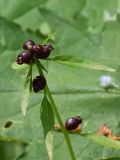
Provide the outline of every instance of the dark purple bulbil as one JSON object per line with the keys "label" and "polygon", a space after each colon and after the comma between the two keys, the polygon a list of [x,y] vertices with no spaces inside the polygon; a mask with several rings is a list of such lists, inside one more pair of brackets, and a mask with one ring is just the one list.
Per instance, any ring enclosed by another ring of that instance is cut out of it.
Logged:
{"label": "dark purple bulbil", "polygon": [[36,57],[40,56],[38,55],[41,54],[42,50],[42,46],[38,44],[35,44],[32,49],[31,51]]}
{"label": "dark purple bulbil", "polygon": [[66,120],[65,124],[65,128],[68,130],[73,130],[77,128],[82,122],[82,119],[78,116],[74,117],[71,117]]}
{"label": "dark purple bulbil", "polygon": [[46,85],[46,79],[42,76],[38,76],[34,78],[32,82],[33,91],[36,93],[39,92],[39,91],[44,89]]}
{"label": "dark purple bulbil", "polygon": [[24,63],[29,64],[32,62],[32,56],[30,52],[31,51],[25,51],[21,52],[18,56],[16,61],[18,65],[19,63],[20,65]]}
{"label": "dark purple bulbil", "polygon": [[31,50],[35,44],[32,40],[29,40],[25,41],[23,45],[23,49],[27,50]]}
{"label": "dark purple bulbil", "polygon": [[46,59],[50,54],[53,49],[52,45],[44,45],[42,48],[41,60],[42,59]]}

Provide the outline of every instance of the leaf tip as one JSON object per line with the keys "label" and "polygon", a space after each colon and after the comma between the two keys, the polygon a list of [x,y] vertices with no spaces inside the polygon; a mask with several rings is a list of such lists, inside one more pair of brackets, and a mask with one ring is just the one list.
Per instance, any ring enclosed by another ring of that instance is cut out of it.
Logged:
{"label": "leaf tip", "polygon": [[109,68],[108,71],[112,72],[116,72],[118,70],[112,69],[114,68]]}
{"label": "leaf tip", "polygon": [[22,114],[25,119],[26,113],[26,111],[21,107]]}

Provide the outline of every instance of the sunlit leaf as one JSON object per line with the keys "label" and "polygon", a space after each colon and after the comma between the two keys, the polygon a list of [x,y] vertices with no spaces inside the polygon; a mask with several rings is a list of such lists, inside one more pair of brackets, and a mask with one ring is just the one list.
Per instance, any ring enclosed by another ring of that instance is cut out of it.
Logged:
{"label": "sunlit leaf", "polygon": [[29,66],[26,64],[19,65],[15,62],[14,61],[11,65],[12,68],[16,70],[23,69],[27,68]]}
{"label": "sunlit leaf", "polygon": [[26,113],[29,101],[29,98],[31,90],[31,87],[32,83],[31,85],[32,81],[32,65],[30,65],[29,68],[29,70],[25,81],[24,88],[21,99],[21,109],[24,116],[26,115]]}
{"label": "sunlit leaf", "polygon": [[103,70],[113,72],[115,72],[115,69],[112,68],[95,62],[94,61],[81,59],[79,57],[71,56],[63,55],[61,56],[57,56],[50,58],[49,59],[49,60],[54,61],[58,63],[72,67],[74,67],[86,69],[90,69]]}

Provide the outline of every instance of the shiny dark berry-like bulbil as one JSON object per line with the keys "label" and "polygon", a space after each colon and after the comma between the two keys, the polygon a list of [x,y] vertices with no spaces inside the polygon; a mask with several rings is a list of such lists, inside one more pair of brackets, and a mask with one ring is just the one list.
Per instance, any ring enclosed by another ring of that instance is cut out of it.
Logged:
{"label": "shiny dark berry-like bulbil", "polygon": [[42,50],[42,46],[38,44],[35,44],[32,49],[31,51],[38,59],[39,57],[40,53],[41,55]]}
{"label": "shiny dark berry-like bulbil", "polygon": [[46,59],[50,54],[53,49],[52,45],[46,45],[40,46],[42,45],[35,44],[32,49],[31,52],[39,59]]}
{"label": "shiny dark berry-like bulbil", "polygon": [[32,82],[33,91],[36,93],[39,92],[39,91],[44,89],[46,85],[46,79],[42,76],[38,76],[34,78]]}
{"label": "shiny dark berry-like bulbil", "polygon": [[40,56],[41,59],[46,59],[50,54],[53,49],[52,45],[43,45],[42,48],[42,52]]}
{"label": "shiny dark berry-like bulbil", "polygon": [[82,119],[78,116],[74,117],[71,117],[66,120],[65,124],[65,128],[68,130],[74,130],[82,123]]}
{"label": "shiny dark berry-like bulbil", "polygon": [[25,64],[30,64],[30,63],[32,60],[32,56],[30,52],[31,51],[25,51],[21,52],[17,57],[17,61],[16,59],[17,64],[22,65],[20,64],[27,63]]}
{"label": "shiny dark berry-like bulbil", "polygon": [[23,49],[30,50],[32,49],[35,44],[32,40],[26,40],[28,41],[24,42],[23,47]]}

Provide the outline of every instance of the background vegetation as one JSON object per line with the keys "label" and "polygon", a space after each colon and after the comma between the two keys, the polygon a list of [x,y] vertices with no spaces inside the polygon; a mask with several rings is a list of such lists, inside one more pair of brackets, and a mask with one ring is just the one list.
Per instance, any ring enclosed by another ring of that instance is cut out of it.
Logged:
{"label": "background vegetation", "polygon": [[[99,77],[103,75],[111,75],[116,81],[119,86],[120,84],[120,4],[120,0],[73,0],[17,0],[0,0],[0,141],[0,160],[36,160],[40,159],[44,160],[48,160],[47,152],[45,147],[42,127],[39,114],[42,93],[38,94],[31,93],[29,108],[26,117],[24,118],[21,112],[20,104],[21,94],[27,70],[15,70],[13,64],[15,61],[18,54],[21,50],[23,42],[27,39],[32,39],[40,43],[51,33],[54,33],[49,42],[54,45],[53,55],[67,55],[78,56],[84,59],[89,59],[111,67],[118,71],[114,73],[110,73],[103,71],[88,70],[71,68],[54,63],[48,63],[48,73],[46,75],[50,89],[58,106],[59,111],[63,121],[65,121],[69,116],[79,115],[83,118],[84,122],[82,133],[96,133],[101,123],[106,123],[116,135],[120,136],[120,89],[106,93],[99,84]],[[77,160],[120,160],[120,143],[98,138],[80,135],[70,135]],[[54,139],[53,160],[68,160],[70,159],[65,140],[61,133],[55,132],[54,135]],[[8,120],[12,122],[11,126],[6,128],[5,125]],[[33,75],[37,75],[36,70]],[[25,144],[30,141],[29,145]]]}

